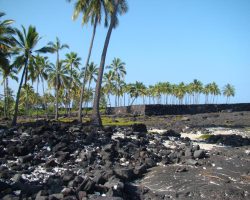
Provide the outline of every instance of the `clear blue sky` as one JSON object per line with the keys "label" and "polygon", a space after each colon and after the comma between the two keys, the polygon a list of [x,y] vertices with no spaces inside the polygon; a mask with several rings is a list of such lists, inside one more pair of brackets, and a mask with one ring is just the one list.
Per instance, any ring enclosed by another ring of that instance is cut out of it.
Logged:
{"label": "clear blue sky", "polygon": [[[152,0],[128,0],[129,9],[128,13],[120,18],[120,23],[117,29],[113,32],[107,56],[106,64],[110,63],[114,57],[119,57],[126,63],[127,73],[126,82],[142,81],[147,85],[162,81],[168,81],[172,83],[178,83],[182,81],[188,83],[197,78],[205,84],[214,81],[222,88],[227,83],[234,85],[236,89],[236,96],[232,102],[250,102],[250,21],[250,0]],[[57,35],[62,43],[66,43],[70,45],[70,51],[76,51],[85,61],[91,35],[92,27],[89,25],[85,27],[81,27],[80,19],[74,22],[71,18],[73,11],[73,4],[68,3],[64,0],[0,0],[1,11],[3,11],[7,14],[6,18],[14,19],[16,27],[32,25],[36,26],[38,31],[42,37],[41,46],[50,41],[54,41]],[[99,65],[101,52],[106,34],[106,29],[99,27],[98,29],[91,60]],[[61,53],[63,59],[65,53],[69,51],[65,51]],[[52,62],[55,59],[53,55]]]}

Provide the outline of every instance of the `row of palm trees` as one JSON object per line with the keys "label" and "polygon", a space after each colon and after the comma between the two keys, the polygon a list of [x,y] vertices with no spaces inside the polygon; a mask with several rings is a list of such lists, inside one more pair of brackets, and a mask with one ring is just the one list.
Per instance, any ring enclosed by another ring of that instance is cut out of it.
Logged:
{"label": "row of palm trees", "polygon": [[[111,96],[115,97],[115,106],[128,105],[132,105],[137,99],[141,97],[144,103],[164,103],[177,103],[199,103],[201,93],[206,95],[207,103],[220,94],[218,87],[215,93],[216,84],[212,82],[209,87],[204,86],[196,80],[191,84],[186,85],[182,83],[175,85],[168,83],[157,83],[156,85],[147,87],[142,83],[138,82],[131,84],[125,84],[125,78],[126,72],[124,63],[119,58],[115,58],[110,65],[105,68],[105,61],[109,43],[113,29],[117,27],[118,23],[118,15],[123,14],[127,12],[127,4],[125,0],[75,0],[73,19],[75,19],[82,14],[82,21],[83,25],[90,23],[93,27],[93,31],[90,43],[88,54],[82,69],[80,69],[81,59],[76,53],[72,52],[65,55],[65,59],[61,59],[60,51],[64,49],[69,49],[68,44],[62,44],[59,38],[43,47],[39,49],[36,48],[41,38],[33,25],[26,29],[22,26],[20,30],[12,27],[13,20],[0,20],[0,67],[4,85],[4,111],[7,116],[9,112],[9,101],[12,97],[10,88],[8,86],[8,78],[17,79],[17,73],[22,73],[19,82],[19,86],[17,91],[12,123],[14,126],[16,123],[20,100],[26,111],[33,104],[38,108],[41,104],[46,110],[49,103],[55,101],[55,119],[58,119],[58,115],[59,105],[67,108],[69,116],[71,115],[71,107],[74,105],[78,110],[78,120],[82,122],[82,111],[83,103],[93,102],[93,110],[91,118],[92,123],[99,126],[102,126],[100,115],[100,102],[105,103],[105,97],[111,107]],[[91,62],[91,54],[97,27],[102,21],[108,29],[99,66]],[[50,53],[56,55],[56,63],[52,64],[46,55],[44,55]],[[54,89],[54,96],[45,91],[45,81],[47,81],[49,89]],[[224,92],[228,99],[234,95],[234,88],[230,85],[231,92]],[[39,97],[39,92],[40,84],[42,84],[43,95]],[[94,91],[91,87],[93,81],[97,82]],[[31,97],[34,92],[34,101],[31,101]],[[0,18],[4,17],[4,13],[0,13]],[[37,83],[35,93],[34,86],[35,82]],[[67,0],[71,2],[74,0]]]}
{"label": "row of palm trees", "polygon": [[[214,82],[204,85],[199,81],[195,79],[194,81],[188,84],[182,82],[178,84],[172,84],[168,82],[159,82],[154,85],[145,86],[142,82],[135,81],[137,83],[127,84],[123,85],[120,90],[122,92],[121,95],[126,95],[127,93],[128,99],[128,105],[132,105],[137,98],[141,98],[141,102],[144,104],[166,104],[170,105],[175,104],[200,104],[203,96],[205,100],[205,104],[217,103],[218,98],[222,93],[226,98],[226,103],[229,103],[231,97],[235,96],[235,88],[231,84],[227,84],[220,90],[217,84]],[[125,101],[126,98],[124,98],[124,105],[126,104]]]}
{"label": "row of palm trees", "polygon": [[[55,43],[50,43],[45,47],[35,51],[35,48],[40,39],[35,27],[29,26],[28,31],[23,26],[21,31],[8,26],[14,21],[12,20],[5,21],[1,22],[1,28],[5,29],[1,32],[1,61],[0,65],[2,69],[13,67],[23,71],[21,77],[17,94],[12,125],[16,124],[21,89],[24,81],[24,86],[27,86],[28,76],[31,71],[32,71],[30,63],[35,63],[31,61],[34,57],[34,52],[47,53],[56,53],[57,58],[54,72],[55,82],[54,82],[56,94],[56,109],[55,118],[58,119],[58,109],[59,87],[61,83],[59,78],[59,74],[62,69],[63,68],[59,58],[59,51],[64,48],[68,48],[68,45],[61,45],[59,39],[57,38]],[[112,31],[118,24],[118,14],[124,14],[127,10],[127,5],[126,0],[77,0],[75,3],[74,13],[73,18],[76,19],[81,12],[83,16],[82,24],[92,23],[93,27],[93,32],[88,55],[86,61],[81,90],[79,105],[79,116],[78,120],[82,122],[82,104],[84,93],[84,89],[87,75],[86,71],[88,67],[95,36],[97,24],[101,24],[103,14],[104,16],[104,22],[105,26],[109,26],[104,45],[98,72],[98,77],[96,85],[92,115],[91,120],[93,125],[101,126],[102,124],[100,116],[99,106],[101,94],[101,87],[107,51]],[[9,60],[10,54],[17,54],[12,65],[10,65]],[[69,77],[73,78],[73,72]],[[1,13],[1,17],[5,14]]]}

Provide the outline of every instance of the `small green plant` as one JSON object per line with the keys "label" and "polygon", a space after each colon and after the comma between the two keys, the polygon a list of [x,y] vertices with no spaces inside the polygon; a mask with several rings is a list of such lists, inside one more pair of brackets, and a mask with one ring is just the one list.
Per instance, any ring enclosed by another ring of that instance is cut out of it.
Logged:
{"label": "small green plant", "polygon": [[199,139],[206,140],[207,140],[213,135],[209,134],[204,134],[200,136]]}

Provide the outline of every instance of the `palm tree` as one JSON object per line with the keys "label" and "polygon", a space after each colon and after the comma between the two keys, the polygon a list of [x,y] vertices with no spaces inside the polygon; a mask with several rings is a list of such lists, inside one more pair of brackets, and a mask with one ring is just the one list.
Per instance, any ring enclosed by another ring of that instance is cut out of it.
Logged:
{"label": "palm tree", "polygon": [[20,106],[24,107],[25,104],[25,109],[28,109],[26,110],[28,116],[30,112],[29,112],[32,107],[32,105],[34,105],[37,101],[38,95],[39,94],[35,93],[33,86],[29,84],[27,84],[23,86],[21,90],[20,97]]}
{"label": "palm tree", "polygon": [[[108,18],[107,13],[112,9],[112,5],[110,0],[77,0],[75,5],[73,17],[74,21],[78,17],[81,12],[83,14],[82,21],[82,25],[86,24],[90,21],[93,28],[92,36],[90,44],[87,58],[85,64],[84,69],[87,70],[87,66],[88,66],[91,55],[93,45],[96,32],[96,29],[97,25],[101,23],[102,19],[103,13],[105,14],[105,23],[104,23],[106,27],[108,24]],[[82,84],[81,91],[79,106],[78,120],[82,123],[82,107],[84,92],[86,77],[87,73],[84,73]],[[70,2],[73,0],[67,0]]]}
{"label": "palm tree", "polygon": [[71,53],[66,54],[66,59],[64,61],[66,64],[67,69],[69,70],[70,76],[71,84],[69,88],[68,95],[68,101],[67,99],[69,106],[69,113],[68,113],[70,117],[71,111],[70,113],[71,109],[70,110],[71,103],[71,91],[73,87],[73,85],[76,79],[74,78],[73,77],[74,73],[75,74],[77,73],[72,71],[75,70],[79,70],[80,63],[81,59],[82,58],[78,57],[77,53],[73,52],[69,52]]}
{"label": "palm tree", "polygon": [[209,96],[210,92],[211,84],[206,84],[204,87],[203,92],[205,96],[205,104],[208,104],[209,102]]}
{"label": "palm tree", "polygon": [[98,77],[95,90],[94,102],[93,106],[93,110],[92,114],[91,119],[92,124],[99,126],[103,126],[102,125],[100,114],[99,105],[101,94],[101,90],[102,80],[104,69],[107,51],[111,35],[112,31],[118,24],[118,13],[121,14],[126,13],[127,9],[127,5],[126,0],[113,0],[112,3],[113,7],[110,11],[111,19],[105,41],[101,57],[100,65],[99,70]]}
{"label": "palm tree", "polygon": [[132,106],[135,100],[139,97],[145,95],[145,88],[146,88],[144,84],[141,82],[136,81],[136,83],[130,85],[130,89],[129,94],[130,92],[130,96],[132,99],[132,101],[130,105]]}
{"label": "palm tree", "polygon": [[87,70],[85,70],[86,72],[86,80],[88,83],[88,91],[89,89],[91,84],[93,80],[96,81],[96,78],[98,73],[98,69],[96,64],[93,63],[95,62],[91,62],[87,67]]}
{"label": "palm tree", "polygon": [[18,109],[18,105],[20,96],[20,92],[22,87],[24,76],[26,72],[29,61],[32,56],[32,53],[37,44],[40,39],[39,35],[37,32],[35,27],[31,26],[29,26],[28,31],[28,33],[22,25],[22,31],[15,29],[18,38],[14,38],[15,44],[16,42],[16,47],[20,53],[22,55],[17,56],[15,60],[13,65],[16,66],[20,66],[18,67],[23,68],[23,70],[16,97],[15,107],[14,114],[12,122],[12,125],[16,125]]}
{"label": "palm tree", "polygon": [[15,45],[15,41],[13,37],[14,33],[15,35],[15,29],[10,26],[14,21],[9,19],[5,20],[2,21],[1,18],[6,15],[4,14],[6,13],[0,12],[0,68],[4,69],[9,67],[9,55],[10,51]]}
{"label": "palm tree", "polygon": [[215,97],[221,94],[221,92],[218,86],[215,82],[212,82],[210,88],[210,92],[212,96],[212,102],[215,103]]}
{"label": "palm tree", "polygon": [[[40,52],[47,53],[47,52],[52,53],[56,53],[56,69],[59,69],[60,68],[59,64],[60,60],[59,55],[59,51],[70,47],[66,44],[61,44],[61,42],[57,36],[56,39],[55,43],[51,42],[49,42],[47,46],[41,49],[40,48]],[[60,89],[56,88],[56,107],[55,118],[57,121],[58,117],[58,100],[59,96],[58,95],[58,90]],[[57,86],[59,85],[59,81],[58,78],[56,78]]]}
{"label": "palm tree", "polygon": [[203,86],[202,82],[196,79],[195,78],[191,84],[192,85],[193,99],[193,103],[198,104],[199,102],[199,97],[203,90]]}
{"label": "palm tree", "polygon": [[110,66],[108,66],[105,68],[112,70],[114,72],[114,76],[116,83],[116,91],[117,89],[116,94],[117,94],[115,100],[115,106],[119,106],[119,90],[118,83],[124,80],[124,76],[126,75],[125,63],[120,60],[122,59],[118,58],[114,58]]}
{"label": "palm tree", "polygon": [[[48,59],[48,57],[45,57],[38,55],[32,59],[34,61],[32,62],[33,68],[32,66],[33,72],[32,70],[31,76],[32,82],[36,81],[37,83],[36,93],[38,94],[38,90],[40,82],[42,82],[43,97],[45,93],[44,88],[44,80],[47,80],[48,78],[47,70],[51,65],[51,64]],[[44,100],[43,102],[45,110],[47,111],[47,107],[46,102],[44,97],[43,101]],[[38,105],[38,100],[37,103]],[[38,110],[38,107],[37,108]]]}
{"label": "palm tree", "polygon": [[168,82],[163,82],[162,85],[162,92],[165,97],[165,104],[168,104],[168,96],[170,95],[171,91],[171,84]]}
{"label": "palm tree", "polygon": [[181,83],[177,85],[175,92],[175,95],[179,101],[179,104],[183,104],[183,99],[186,93],[186,87],[184,83],[182,81]]}
{"label": "palm tree", "polygon": [[149,85],[146,91],[146,95],[148,96],[148,103],[151,104],[151,99],[152,97],[154,102],[154,86],[153,85]]}
{"label": "palm tree", "polygon": [[230,99],[230,97],[234,97],[235,95],[235,90],[234,86],[230,84],[226,84],[223,89],[223,95],[226,96],[226,103],[229,103]]}
{"label": "palm tree", "polygon": [[57,116],[57,120],[58,118],[58,110],[59,90],[68,87],[70,84],[69,79],[70,81],[70,79],[68,75],[68,71],[65,65],[64,66],[62,61],[59,61],[57,64],[57,65],[52,64],[47,70],[48,75],[49,85],[50,88],[53,87],[55,91],[56,97],[56,105],[55,112]]}
{"label": "palm tree", "polygon": [[18,77],[16,76],[17,72],[17,70],[12,66],[8,66],[10,67],[3,69],[4,68],[0,68],[0,73],[3,78],[2,83],[0,83],[4,85],[4,117],[9,117],[9,112],[8,107],[9,109],[9,102],[8,102],[10,95],[9,96],[10,91],[9,93],[10,87],[9,89],[8,82],[9,78],[14,79],[12,80],[18,81]]}
{"label": "palm tree", "polygon": [[110,96],[115,87],[114,78],[114,72],[110,70],[106,73],[104,73],[104,77],[103,77],[104,79],[103,84],[104,82],[103,87],[104,92],[107,96],[108,102],[110,107],[111,107],[111,103]]}
{"label": "palm tree", "polygon": [[91,62],[87,67],[87,69],[82,71],[85,71],[86,75],[85,74],[86,80],[85,78],[86,83],[88,82],[87,92],[90,93],[90,87],[93,80],[96,81],[96,78],[98,73],[98,69],[96,64],[93,63],[95,62]]}

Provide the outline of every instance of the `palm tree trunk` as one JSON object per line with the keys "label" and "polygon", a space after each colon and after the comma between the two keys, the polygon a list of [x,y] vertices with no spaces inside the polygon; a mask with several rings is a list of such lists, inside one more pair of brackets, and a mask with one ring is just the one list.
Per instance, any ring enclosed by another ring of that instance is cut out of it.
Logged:
{"label": "palm tree trunk", "polygon": [[[26,116],[28,116],[29,112],[28,101],[28,97],[27,99],[28,93],[27,95],[28,91],[26,89],[26,95],[25,104],[25,108]],[[28,70],[26,70],[25,75],[25,81],[24,86],[26,87],[28,79]]]}
{"label": "palm tree trunk", "polygon": [[70,97],[72,85],[73,84],[72,75],[72,65],[71,63],[70,74],[70,78],[71,82],[69,90],[68,103],[68,110],[69,108],[68,113],[68,117],[72,116],[71,115],[71,107],[70,109],[71,103],[71,97]]}
{"label": "palm tree trunk", "polygon": [[7,118],[7,89],[6,85],[7,77],[5,81],[4,79],[4,117]]}
{"label": "palm tree trunk", "polygon": [[126,96],[124,92],[123,96],[124,102],[123,101],[124,104],[124,108],[126,105]]}
{"label": "palm tree trunk", "polygon": [[130,105],[131,107],[136,99],[135,97],[133,100],[132,98],[132,101]]}
{"label": "palm tree trunk", "polygon": [[88,66],[91,55],[93,45],[96,31],[97,24],[98,20],[97,17],[96,17],[93,29],[92,36],[89,49],[88,55],[85,65],[85,70],[82,84],[80,98],[79,104],[78,119],[79,122],[82,122],[82,107],[84,92],[85,85],[86,79],[87,66]]}
{"label": "palm tree trunk", "polygon": [[28,62],[28,58],[25,63],[24,69],[23,72],[19,86],[16,98],[14,113],[14,114],[12,122],[12,126],[15,126],[17,121],[18,107],[20,95],[20,93],[22,86],[23,81],[27,66]]}
{"label": "palm tree trunk", "polygon": [[56,105],[55,116],[55,120],[58,120],[58,102],[59,96],[58,97],[59,90],[58,92],[59,88],[59,79],[58,75],[59,61],[59,54],[57,50],[57,59],[56,63],[57,61],[56,66]]}
{"label": "palm tree trunk", "polygon": [[6,79],[6,99],[7,97],[6,102],[6,107],[7,117],[10,117],[9,104],[9,96],[10,92],[9,87],[9,81],[7,80],[9,80],[7,76]]}
{"label": "palm tree trunk", "polygon": [[115,23],[115,18],[117,13],[118,3],[119,5],[119,0],[115,0],[114,5],[114,12],[112,13],[111,20],[108,31],[106,37],[102,54],[101,59],[99,70],[98,77],[95,90],[95,95],[94,99],[93,110],[92,114],[91,119],[92,124],[98,126],[102,126],[102,122],[101,120],[99,107],[100,97],[101,87],[103,74],[106,56],[109,43],[112,31]]}
{"label": "palm tree trunk", "polygon": [[[37,105],[37,109],[36,107],[37,111],[37,121],[38,119],[38,96],[37,97],[37,101],[36,103]],[[38,93],[39,81],[37,79],[37,95],[38,95]]]}
{"label": "palm tree trunk", "polygon": [[42,80],[43,94],[44,102],[44,106],[46,115],[46,119],[48,119],[48,115],[47,104],[45,96],[44,87],[44,82],[42,78]]}

